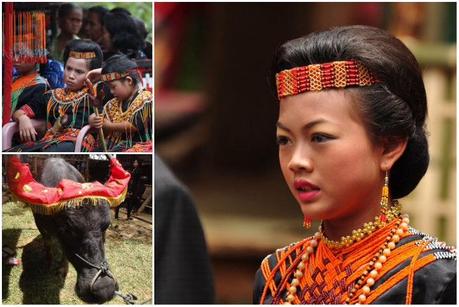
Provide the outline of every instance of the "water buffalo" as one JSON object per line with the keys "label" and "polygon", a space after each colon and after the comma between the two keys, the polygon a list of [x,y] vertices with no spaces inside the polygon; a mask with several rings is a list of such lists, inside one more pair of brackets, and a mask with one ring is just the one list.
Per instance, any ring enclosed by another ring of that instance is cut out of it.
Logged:
{"label": "water buffalo", "polygon": [[[31,206],[36,224],[48,247],[59,246],[61,253],[51,252],[52,256],[64,255],[77,271],[77,282],[75,286],[75,291],[79,298],[88,303],[103,303],[112,299],[118,289],[117,281],[109,268],[104,249],[105,233],[110,224],[110,199],[118,197],[117,204],[121,200],[119,195],[113,195],[115,189],[118,194],[127,186],[129,175],[116,160],[112,161],[112,172],[115,164],[118,169],[117,176],[112,175],[105,185],[98,183],[85,183],[82,174],[74,167],[61,158],[49,158],[45,161],[39,182],[29,178],[30,183],[18,182],[16,186],[14,180],[18,177],[27,177],[27,171],[31,176],[29,168],[15,160],[16,166],[23,170],[17,173],[15,169],[9,170],[9,181],[10,189],[16,197]],[[49,211],[47,206],[46,211],[36,203],[45,202],[52,198],[34,199],[41,196],[27,196],[26,192],[32,193],[31,189],[39,190],[38,194],[47,194],[56,192],[52,197],[57,197],[60,201],[68,195],[72,195],[59,210]],[[73,197],[79,194],[78,187],[92,192],[91,197]],[[104,193],[111,197],[99,197]],[[75,204],[78,199],[78,205],[68,205]]]}

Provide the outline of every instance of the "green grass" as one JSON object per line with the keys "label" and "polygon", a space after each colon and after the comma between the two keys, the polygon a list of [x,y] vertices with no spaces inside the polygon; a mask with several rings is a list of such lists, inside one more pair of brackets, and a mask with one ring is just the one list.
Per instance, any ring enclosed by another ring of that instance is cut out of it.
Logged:
{"label": "green grass", "polygon": [[[50,273],[45,260],[43,242],[34,222],[33,216],[29,208],[13,202],[3,203],[3,246],[7,245],[11,248],[16,250],[17,256],[23,263],[19,266],[8,266],[3,261],[2,289],[3,297],[3,304],[49,303],[60,304],[85,304],[75,295],[74,286],[76,282],[76,271],[70,263],[65,280],[58,275]],[[152,258],[151,229],[142,229],[133,223],[120,220],[113,222],[107,233],[107,237],[105,246],[107,258],[111,269],[118,281],[121,293],[125,294],[129,292],[135,294],[138,298],[138,303],[151,302],[152,294]],[[123,299],[116,297],[107,304],[124,304]]]}

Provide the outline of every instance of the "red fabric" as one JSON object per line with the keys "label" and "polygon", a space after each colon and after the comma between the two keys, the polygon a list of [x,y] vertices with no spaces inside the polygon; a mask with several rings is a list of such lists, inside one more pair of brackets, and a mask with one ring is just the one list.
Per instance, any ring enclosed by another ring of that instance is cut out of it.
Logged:
{"label": "red fabric", "polygon": [[103,197],[109,199],[114,199],[119,197],[124,193],[127,188],[131,175],[123,169],[120,163],[115,159],[111,159],[111,175],[108,181],[104,185],[98,182],[84,183],[80,183],[65,179],[60,182],[57,187],[53,188],[47,187],[35,181],[31,173],[28,164],[21,163],[18,157],[14,156],[9,158],[7,175],[9,188],[12,193],[20,200],[28,204],[48,206],[78,198],[89,197]]}
{"label": "red fabric", "polygon": [[26,104],[24,105],[19,109],[21,110],[30,118],[34,118],[35,116],[35,114],[29,105]]}
{"label": "red fabric", "polygon": [[13,56],[12,58],[13,42],[13,2],[5,2],[4,27],[3,58],[4,71],[3,78],[3,106],[2,125],[4,125],[10,121],[11,117],[11,97],[12,93],[11,91],[12,87]]}

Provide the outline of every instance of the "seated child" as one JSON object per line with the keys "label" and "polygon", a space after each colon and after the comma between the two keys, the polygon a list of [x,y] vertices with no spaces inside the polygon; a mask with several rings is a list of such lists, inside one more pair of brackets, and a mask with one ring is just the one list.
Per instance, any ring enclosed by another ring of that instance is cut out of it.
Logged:
{"label": "seated child", "polygon": [[138,72],[136,63],[129,59],[123,55],[114,55],[107,60],[102,69],[101,80],[107,83],[114,98],[106,103],[103,110],[103,116],[98,116],[91,114],[89,121],[91,127],[98,129],[103,128],[106,146],[108,151],[138,151],[143,152],[152,150],[152,93],[142,88],[141,78]]}
{"label": "seated child", "polygon": [[[64,52],[64,80],[66,87],[48,91],[42,96],[28,102],[13,114],[13,118],[19,125],[19,137],[25,142],[6,151],[41,151],[66,152],[75,150],[75,144],[78,134],[82,127],[88,124],[88,116],[91,112],[91,101],[88,93],[89,89],[85,85],[87,71],[101,67],[102,61],[102,51],[97,44],[89,40],[72,40],[66,46]],[[46,120],[47,131],[43,138],[36,140],[37,133],[31,122],[31,118]],[[94,137],[88,134],[83,141],[83,151],[91,151],[95,143]]]}
{"label": "seated child", "polygon": [[41,76],[37,71],[37,62],[23,63],[15,61],[14,66],[16,70],[19,74],[13,80],[12,88],[11,111],[13,112],[20,108],[29,101],[34,100],[35,97],[42,96],[49,88],[47,80]]}

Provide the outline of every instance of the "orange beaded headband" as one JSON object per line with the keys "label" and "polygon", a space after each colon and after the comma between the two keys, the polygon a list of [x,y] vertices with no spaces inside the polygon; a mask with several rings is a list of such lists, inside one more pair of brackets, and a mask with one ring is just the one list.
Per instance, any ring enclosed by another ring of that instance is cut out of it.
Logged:
{"label": "orange beaded headband", "polygon": [[101,76],[101,80],[105,82],[108,81],[112,81],[121,79],[129,75],[129,73],[127,72],[120,73],[118,72],[113,72],[111,73],[104,74]]}
{"label": "orange beaded headband", "polygon": [[347,61],[337,61],[329,63],[320,64],[316,64],[284,70],[276,74],[277,93],[279,99],[291,95],[295,95],[309,91],[320,91],[329,88],[343,88],[351,86],[366,86],[378,83],[378,81],[368,70],[368,69],[358,62],[353,60]]}
{"label": "orange beaded headband", "polygon": [[71,57],[79,59],[91,59],[96,58],[96,56],[95,52],[84,52],[70,51],[69,53],[69,57]]}

